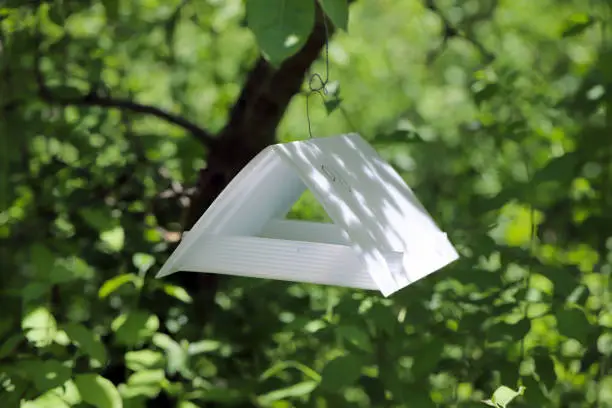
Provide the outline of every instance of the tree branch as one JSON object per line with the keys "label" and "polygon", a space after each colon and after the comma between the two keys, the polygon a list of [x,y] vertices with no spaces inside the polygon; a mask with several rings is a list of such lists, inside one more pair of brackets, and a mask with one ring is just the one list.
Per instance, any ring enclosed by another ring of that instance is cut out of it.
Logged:
{"label": "tree branch", "polygon": [[[474,46],[488,62],[493,61],[495,57],[495,55],[489,52],[480,42],[453,26],[453,25],[444,14],[440,8],[436,5],[435,0],[425,0],[425,7],[437,15],[441,19],[443,27],[442,42],[438,48],[430,52],[427,58],[428,65],[435,61],[438,56],[443,52],[448,44],[448,41],[453,38],[462,38]],[[495,9],[496,3],[494,5],[488,14],[483,13],[483,16],[478,16],[474,20],[488,17],[489,13]]]}
{"label": "tree branch", "polygon": [[45,101],[51,104],[57,104],[63,106],[101,107],[118,109],[146,115],[154,116],[184,129],[190,133],[204,146],[210,149],[216,143],[217,139],[204,129],[187,119],[181,116],[150,105],[141,104],[129,99],[115,98],[99,95],[94,89],[89,94],[78,97],[61,97],[54,94],[47,84],[41,69],[41,57],[39,47],[36,48],[34,65],[36,82],[38,87],[38,95]]}
{"label": "tree branch", "polygon": [[[215,147],[209,151],[207,158],[207,167],[200,172],[197,189],[191,200],[189,209],[185,214],[184,226],[186,230],[190,229],[237,173],[261,150],[275,141],[276,130],[292,98],[299,93],[308,69],[319,56],[326,41],[326,33],[322,10],[317,5],[317,20],[313,31],[302,49],[284,62],[277,70],[267,62],[262,56],[247,75],[240,95],[231,110],[229,120],[219,134]],[[189,290],[193,297],[194,318],[203,326],[211,319],[215,306],[214,300],[219,283],[222,279],[221,275],[184,273],[172,276],[179,284]],[[333,31],[329,24],[329,36]],[[305,139],[308,131],[304,129]]]}

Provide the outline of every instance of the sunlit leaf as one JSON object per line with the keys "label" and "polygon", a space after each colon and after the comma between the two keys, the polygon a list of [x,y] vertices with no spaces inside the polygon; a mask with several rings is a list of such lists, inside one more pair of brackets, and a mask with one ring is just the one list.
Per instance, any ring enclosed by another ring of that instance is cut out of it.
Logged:
{"label": "sunlit leaf", "polygon": [[115,227],[115,228],[101,232],[100,234],[100,238],[107,246],[111,251],[117,252],[123,249],[125,238],[125,233],[123,227]]}
{"label": "sunlit leaf", "polygon": [[203,340],[189,344],[187,350],[190,355],[196,355],[211,352],[217,350],[221,347],[221,343],[217,341],[211,340]]}
{"label": "sunlit leaf", "polygon": [[165,293],[185,303],[191,303],[194,301],[191,297],[183,287],[167,284],[163,286],[163,288]]}
{"label": "sunlit leaf", "polygon": [[169,336],[163,333],[156,333],[152,339],[154,345],[164,350],[167,358],[167,369],[169,373],[173,374],[177,372],[180,372],[186,369],[186,365],[188,358],[188,353],[184,348]]}
{"label": "sunlit leaf", "polygon": [[165,380],[165,374],[163,369],[155,369],[153,370],[145,370],[139,371],[133,374],[128,378],[127,385],[128,389],[135,395],[144,395],[150,398],[153,398],[158,395],[161,390],[163,381]]}
{"label": "sunlit leaf", "polygon": [[262,405],[267,406],[276,401],[288,398],[295,397],[299,397],[310,394],[317,386],[317,381],[306,381],[291,386],[289,387],[273,391],[267,394],[258,397],[258,403]]}
{"label": "sunlit leaf", "polygon": [[488,405],[500,408],[506,408],[510,402],[519,396],[524,394],[526,388],[524,386],[520,386],[518,390],[516,391],[506,386],[501,386],[495,390],[491,399],[482,401]]}
{"label": "sunlit leaf", "polygon": [[57,332],[57,324],[55,319],[46,307],[41,306],[28,312],[22,321],[22,328],[28,341],[36,347],[44,347],[50,345],[53,341]]}
{"label": "sunlit leaf", "polygon": [[143,253],[137,253],[132,256],[132,261],[134,265],[138,270],[141,274],[146,272],[155,264],[155,259],[152,255]]}
{"label": "sunlit leaf", "polygon": [[164,367],[165,364],[164,355],[157,351],[149,350],[145,350],[131,351],[126,353],[125,356],[126,366],[130,369],[134,371],[138,371],[148,369],[159,368]]}
{"label": "sunlit leaf", "polygon": [[612,355],[612,333],[604,333],[598,338],[597,343],[597,347],[600,353],[601,353],[606,356],[608,356]]}
{"label": "sunlit leaf", "polygon": [[29,401],[25,401],[21,403],[20,408],[69,408],[72,406],[55,393],[50,391],[46,393],[33,400]]}
{"label": "sunlit leaf", "polygon": [[274,376],[290,368],[294,368],[300,371],[305,375],[317,382],[321,381],[321,376],[317,372],[305,365],[298,362],[292,361],[282,361],[275,364],[263,373],[260,377],[261,380],[264,380]]}
{"label": "sunlit leaf", "polygon": [[132,274],[123,274],[114,277],[105,282],[99,290],[98,295],[101,299],[105,298],[110,295],[116,291],[122,286],[127,283],[131,282],[139,286],[140,280],[136,275]]}

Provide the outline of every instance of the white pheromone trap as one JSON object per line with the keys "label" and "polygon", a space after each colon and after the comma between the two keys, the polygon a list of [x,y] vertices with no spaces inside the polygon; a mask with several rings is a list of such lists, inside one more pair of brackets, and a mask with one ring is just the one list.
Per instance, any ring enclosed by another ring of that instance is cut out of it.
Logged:
{"label": "white pheromone trap", "polygon": [[[158,273],[158,278],[180,271],[213,273],[380,290],[385,297],[458,259],[458,255],[444,233],[439,229],[413,193],[391,166],[382,159],[370,145],[356,133],[269,146],[254,158],[231,182],[189,232],[184,234],[182,241]],[[334,224],[289,220],[283,219],[306,189],[310,189],[326,211]]]}

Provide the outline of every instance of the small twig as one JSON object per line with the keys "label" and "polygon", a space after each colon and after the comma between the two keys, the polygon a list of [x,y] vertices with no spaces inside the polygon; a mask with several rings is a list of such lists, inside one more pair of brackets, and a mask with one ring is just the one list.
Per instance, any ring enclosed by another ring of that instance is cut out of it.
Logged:
{"label": "small twig", "polygon": [[435,61],[440,54],[445,50],[449,40],[453,38],[461,38],[467,41],[475,47],[487,60],[492,61],[495,57],[493,54],[486,50],[486,48],[478,41],[462,32],[453,25],[435,3],[435,0],[425,0],[425,7],[436,14],[441,19],[443,26],[443,35],[442,42],[439,47],[429,53],[427,57],[427,63],[428,65]]}
{"label": "small twig", "polygon": [[194,123],[183,117],[153,106],[141,104],[129,99],[115,98],[100,95],[94,91],[80,97],[63,97],[53,94],[52,90],[48,87],[41,69],[41,57],[39,45],[37,45],[35,52],[35,59],[34,63],[35,77],[38,88],[38,94],[43,100],[51,104],[57,104],[63,106],[72,106],[101,107],[119,109],[157,117],[177,126],[181,127],[189,132],[206,147],[210,148],[217,141],[210,133]]}

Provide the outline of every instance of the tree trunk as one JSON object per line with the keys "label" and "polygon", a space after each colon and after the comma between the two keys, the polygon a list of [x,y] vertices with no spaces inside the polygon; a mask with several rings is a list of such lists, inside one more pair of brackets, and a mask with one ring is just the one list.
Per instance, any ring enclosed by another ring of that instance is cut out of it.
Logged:
{"label": "tree trunk", "polygon": [[[240,96],[231,111],[229,120],[210,147],[208,154],[207,167],[200,172],[196,191],[189,208],[184,229],[190,229],[227,185],[246,164],[265,147],[274,143],[276,130],[287,108],[292,97],[299,93],[306,74],[326,43],[326,30],[321,9],[317,5],[317,15],[315,27],[304,47],[297,54],[286,60],[277,70],[261,57],[248,75]],[[181,274],[180,282],[191,294],[194,299],[195,317],[202,326],[208,321],[208,314],[214,306],[214,299],[221,276],[217,275],[185,272]]]}

